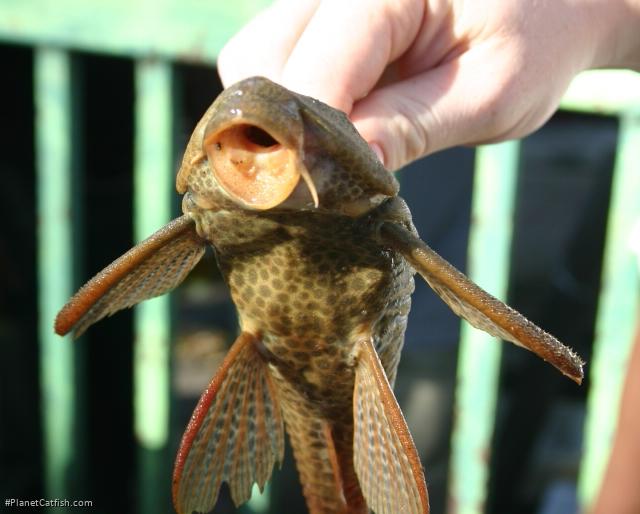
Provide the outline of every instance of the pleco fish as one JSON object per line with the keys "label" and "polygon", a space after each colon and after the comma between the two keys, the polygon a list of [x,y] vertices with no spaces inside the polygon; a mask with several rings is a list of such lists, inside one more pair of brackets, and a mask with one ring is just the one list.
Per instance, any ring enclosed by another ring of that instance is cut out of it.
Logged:
{"label": "pleco fish", "polygon": [[191,136],[177,178],[177,189],[183,196],[183,214],[121,257],[82,287],[57,316],[55,328],[60,335],[72,331],[76,337],[101,318],[177,287],[202,256],[207,245],[211,245],[238,312],[241,332],[199,402],[184,435],[175,466],[173,484],[174,506],[179,513],[208,512],[214,508],[222,481],[227,482],[236,505],[248,500],[255,482],[261,489],[283,457],[285,427],[290,439],[310,513],[339,513],[414,514],[430,512],[424,475],[414,444],[391,388],[396,376],[416,270],[453,311],[476,327],[534,352],[580,384],[583,363],[570,349],[470,281],[419,239],[404,201],[397,196],[399,187],[343,114],[312,98],[301,96],[258,76],[238,83],[223,91],[204,115]]}

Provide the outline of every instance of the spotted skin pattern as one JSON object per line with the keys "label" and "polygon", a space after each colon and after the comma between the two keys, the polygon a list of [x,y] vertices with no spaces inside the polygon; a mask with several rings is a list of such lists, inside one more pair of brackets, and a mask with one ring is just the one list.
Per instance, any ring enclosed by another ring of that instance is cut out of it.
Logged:
{"label": "spotted skin pattern", "polygon": [[[364,338],[372,338],[388,378],[395,378],[413,287],[413,270],[393,251],[382,250],[374,240],[376,221],[390,211],[386,205],[360,219],[317,213],[304,213],[292,219],[290,215],[202,210],[192,205],[190,215],[194,218],[199,235],[212,242],[217,260],[238,311],[242,330],[259,335],[272,372],[307,499],[314,513],[332,513],[344,511],[346,490],[352,513],[355,503],[366,512],[353,470],[352,455],[353,422],[352,413],[355,365],[354,346]],[[333,442],[338,446],[339,477],[326,452]]]}
{"label": "spotted skin pattern", "polygon": [[473,325],[533,351],[579,383],[582,378],[582,361],[568,348],[466,278],[419,239],[404,201],[397,196],[399,187],[343,113],[256,76],[224,90],[198,123],[186,148],[176,185],[183,198],[183,214],[92,278],[59,313],[55,328],[59,334],[84,329],[101,317],[175,287],[201,257],[207,243],[212,247],[239,314],[241,332],[201,399],[184,434],[174,471],[173,494],[178,513],[213,510],[221,481],[227,482],[237,505],[249,498],[252,482],[262,486],[276,463],[282,462],[283,422],[289,435],[310,514],[366,514],[371,507],[377,514],[429,514],[428,495],[419,456],[391,388],[397,372],[416,269],[456,313]]}
{"label": "spotted skin pattern", "polygon": [[179,478],[174,484],[175,499],[182,512],[207,512],[216,502],[222,481],[228,483],[233,501],[239,505],[249,499],[255,482],[261,490],[272,473],[274,464],[283,462],[284,440],[282,412],[275,393],[273,379],[258,353],[254,337],[244,333],[236,342],[225,358],[220,371],[202,396],[190,425],[197,425],[196,430],[188,429],[189,441],[181,446],[176,465]]}

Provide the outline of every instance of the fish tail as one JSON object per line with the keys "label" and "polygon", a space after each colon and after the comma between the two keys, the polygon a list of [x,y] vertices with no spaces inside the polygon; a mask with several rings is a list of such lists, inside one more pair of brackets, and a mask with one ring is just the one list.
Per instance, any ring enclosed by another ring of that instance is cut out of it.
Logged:
{"label": "fish tail", "polygon": [[333,427],[332,433],[333,441],[338,461],[343,493],[348,509],[349,514],[362,513],[370,513],[364,498],[354,466],[353,439],[353,425],[337,424]]}
{"label": "fish tail", "polygon": [[299,392],[286,380],[276,378],[287,431],[293,451],[304,495],[310,514],[365,514],[369,512],[364,501],[353,466],[353,431],[346,427],[336,431],[335,425],[319,414]]}

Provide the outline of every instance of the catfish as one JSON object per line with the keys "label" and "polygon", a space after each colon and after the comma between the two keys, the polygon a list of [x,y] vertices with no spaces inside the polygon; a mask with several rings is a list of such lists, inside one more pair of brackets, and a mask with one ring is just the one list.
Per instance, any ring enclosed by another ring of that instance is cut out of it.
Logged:
{"label": "catfish", "polygon": [[395,178],[383,166],[343,113],[261,77],[252,77],[225,89],[207,110],[190,137],[177,177],[177,191],[183,195],[182,214],[104,269],[77,292],[56,316],[55,332],[80,336],[90,325],[115,312],[178,287],[210,245],[238,312],[240,333],[196,407],[182,440],[174,468],[173,497],[177,513],[212,512],[223,481],[227,483],[236,506],[249,500],[254,483],[263,489],[275,465],[283,462],[285,430],[292,446],[309,513],[427,514],[430,510],[423,467],[391,387],[395,381],[417,271],[456,314],[483,331],[532,351],[579,384],[583,378],[582,361],[572,350],[469,280],[419,238]]}

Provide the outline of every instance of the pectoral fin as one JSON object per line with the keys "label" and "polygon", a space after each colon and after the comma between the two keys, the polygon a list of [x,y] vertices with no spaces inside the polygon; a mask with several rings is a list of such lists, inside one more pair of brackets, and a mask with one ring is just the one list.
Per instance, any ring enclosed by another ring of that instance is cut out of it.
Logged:
{"label": "pectoral fin", "polygon": [[377,514],[429,514],[428,496],[424,476],[419,457],[407,426],[371,341],[363,341],[360,345],[356,369],[353,404],[354,410],[354,465],[363,495],[369,507]]}
{"label": "pectoral fin", "polygon": [[134,305],[144,300],[164,294],[179,285],[201,258],[205,250],[206,242],[196,234],[194,222],[189,216],[185,215],[174,220],[116,260],[95,276],[80,289],[59,312],[55,321],[55,331],[61,336],[73,330],[74,337],[78,337],[92,324],[117,311]]}
{"label": "pectoral fin", "polygon": [[385,244],[400,252],[433,289],[457,315],[465,319],[473,326],[494,336],[511,342],[528,349],[550,363],[567,376],[580,384],[583,378],[582,361],[572,350],[514,310],[482,289],[435,252],[421,240],[410,232],[397,224],[386,222],[380,227],[380,236]]}
{"label": "pectoral fin", "polygon": [[267,367],[256,346],[257,338],[247,333],[242,333],[229,351],[220,368],[200,400],[183,437],[174,470],[173,487],[174,504],[178,513],[210,512],[215,505],[222,481],[228,482],[234,503],[238,505],[249,500],[254,482],[262,489],[272,473],[273,464],[282,462],[284,450],[284,427],[276,391]]}

